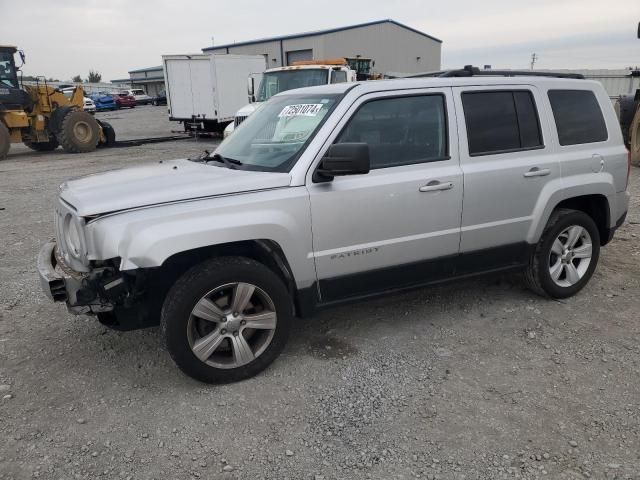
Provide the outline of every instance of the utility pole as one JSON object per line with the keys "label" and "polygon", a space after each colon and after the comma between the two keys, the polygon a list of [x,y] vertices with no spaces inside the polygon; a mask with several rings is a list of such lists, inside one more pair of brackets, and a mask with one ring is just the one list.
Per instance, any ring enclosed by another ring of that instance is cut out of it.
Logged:
{"label": "utility pole", "polygon": [[530,69],[533,70],[534,68],[534,66],[539,57],[538,56],[536,53],[533,53],[531,59],[531,65]]}

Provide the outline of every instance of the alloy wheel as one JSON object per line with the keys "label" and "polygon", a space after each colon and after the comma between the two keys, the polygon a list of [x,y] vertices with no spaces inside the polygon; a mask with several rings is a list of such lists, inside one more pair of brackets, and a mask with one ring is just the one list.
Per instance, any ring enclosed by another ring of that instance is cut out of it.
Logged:
{"label": "alloy wheel", "polygon": [[187,325],[187,333],[189,344],[194,355],[203,362],[215,368],[226,369],[236,368],[252,362],[262,354],[272,341],[277,323],[277,317],[273,300],[261,289],[248,283],[238,282],[223,285],[205,294],[196,304],[191,312]]}
{"label": "alloy wheel", "polygon": [[552,245],[549,257],[549,271],[552,281],[557,285],[561,287],[569,287],[574,285],[582,279],[588,270],[592,257],[592,240],[587,230],[581,226],[577,225],[572,225],[564,230],[557,236]]}

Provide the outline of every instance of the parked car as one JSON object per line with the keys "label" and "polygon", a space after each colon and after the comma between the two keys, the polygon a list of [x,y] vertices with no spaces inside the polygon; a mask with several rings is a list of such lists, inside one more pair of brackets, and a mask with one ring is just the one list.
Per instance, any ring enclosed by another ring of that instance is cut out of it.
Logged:
{"label": "parked car", "polygon": [[95,113],[96,111],[96,106],[92,99],[88,98],[89,97],[84,97],[84,103],[83,110],[90,113]]}
{"label": "parked car", "polygon": [[149,104],[153,99],[148,95],[141,89],[132,89],[130,90],[125,90],[123,93],[134,97],[138,105],[145,105]]}
{"label": "parked car", "polygon": [[151,104],[155,106],[166,105],[167,105],[167,103],[166,90],[163,90],[159,92],[157,96],[153,97]]}
{"label": "parked car", "polygon": [[115,93],[111,95],[114,99],[118,108],[135,108],[137,102],[133,96],[123,93]]}
{"label": "parked car", "polygon": [[592,277],[601,251],[624,221],[628,207],[629,157],[610,99],[600,83],[563,76],[547,77],[515,72],[483,74],[478,69],[464,69],[441,77],[338,84],[291,90],[272,97],[210,155],[111,171],[65,182],[55,206],[56,241],[42,246],[37,265],[45,292],[54,301],[65,302],[72,313],[96,315],[101,323],[121,331],[159,323],[169,353],[182,371],[204,382],[230,382],[253,376],[273,362],[286,343],[296,315],[303,316],[338,303],[482,273],[520,269],[534,292],[553,299],[576,295]]}
{"label": "parked car", "polygon": [[91,94],[90,97],[93,101],[96,107],[96,111],[108,111],[115,110],[118,108],[116,103],[114,99],[110,94],[106,93],[98,93],[96,94]]}

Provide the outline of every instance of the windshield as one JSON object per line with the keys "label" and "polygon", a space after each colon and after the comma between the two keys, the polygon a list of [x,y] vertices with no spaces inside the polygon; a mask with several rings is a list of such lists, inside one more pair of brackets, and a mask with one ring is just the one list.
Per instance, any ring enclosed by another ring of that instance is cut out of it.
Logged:
{"label": "windshield", "polygon": [[242,169],[263,171],[286,172],[290,170],[300,154],[339,99],[338,95],[316,94],[318,95],[287,95],[275,97],[264,104],[237,128],[233,134],[225,139],[214,152],[232,161],[240,161]]}
{"label": "windshield", "polygon": [[0,86],[14,88],[18,88],[15,70],[13,64],[13,55],[8,53],[0,53]]}
{"label": "windshield", "polygon": [[275,95],[282,92],[293,89],[311,86],[323,85],[328,83],[328,73],[331,71],[327,69],[298,69],[296,70],[289,70],[270,72],[264,73],[259,89],[257,99],[258,102],[263,102]]}

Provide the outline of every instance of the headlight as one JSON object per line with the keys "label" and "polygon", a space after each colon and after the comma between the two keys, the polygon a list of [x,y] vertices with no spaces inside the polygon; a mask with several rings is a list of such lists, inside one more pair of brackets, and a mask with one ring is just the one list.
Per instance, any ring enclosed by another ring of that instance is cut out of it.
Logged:
{"label": "headlight", "polygon": [[78,224],[73,219],[71,215],[67,215],[65,219],[65,240],[70,254],[76,258],[80,257],[82,248],[81,237],[81,233]]}

